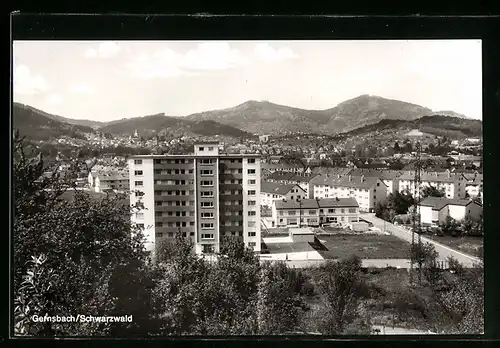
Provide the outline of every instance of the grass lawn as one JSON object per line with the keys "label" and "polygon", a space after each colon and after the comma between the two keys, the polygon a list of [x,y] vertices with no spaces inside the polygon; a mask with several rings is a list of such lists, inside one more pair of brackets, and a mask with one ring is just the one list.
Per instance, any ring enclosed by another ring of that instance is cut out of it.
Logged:
{"label": "grass lawn", "polygon": [[317,236],[318,238],[313,246],[325,259],[330,259],[345,258],[354,254],[363,259],[403,259],[408,257],[410,244],[392,235],[350,235]]}
{"label": "grass lawn", "polygon": [[436,241],[440,243],[448,246],[456,250],[461,251],[474,256],[481,256],[478,248],[483,247],[483,237],[474,237],[466,236],[462,237],[458,236],[443,236],[427,235],[423,235],[428,238]]}

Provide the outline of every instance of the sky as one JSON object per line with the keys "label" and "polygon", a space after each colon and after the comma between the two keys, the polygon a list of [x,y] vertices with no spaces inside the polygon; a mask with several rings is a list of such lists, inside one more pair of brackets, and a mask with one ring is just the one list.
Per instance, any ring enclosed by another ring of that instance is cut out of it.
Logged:
{"label": "sky", "polygon": [[70,118],[105,121],[163,113],[172,116],[182,116],[200,112],[233,107],[250,100],[264,100],[279,104],[306,109],[329,109],[346,100],[366,94],[418,104],[436,111],[451,110],[476,119],[482,119],[482,61],[480,40],[438,40],[372,41],[98,41],[15,41],[13,51],[13,101],[33,106],[46,112]]}

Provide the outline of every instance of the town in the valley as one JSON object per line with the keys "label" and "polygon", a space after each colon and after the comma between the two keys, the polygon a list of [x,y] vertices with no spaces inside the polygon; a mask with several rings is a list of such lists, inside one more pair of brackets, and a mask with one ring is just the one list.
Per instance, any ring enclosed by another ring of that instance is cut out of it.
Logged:
{"label": "town in the valley", "polygon": [[[483,148],[481,98],[472,98],[474,88],[482,86],[470,74],[457,81],[477,61],[481,64],[480,47],[474,40],[464,40],[468,59],[457,53],[456,43],[382,42],[380,48],[360,42],[340,43],[288,42],[289,48],[275,43],[81,43],[17,43],[13,106],[13,252],[14,334],[21,336],[89,336],[138,337],[179,336],[484,334],[483,209]],[[428,103],[432,108],[363,92],[369,91]],[[67,48],[64,61],[56,59],[53,52]],[[373,61],[356,64],[360,57],[374,56]],[[248,96],[284,101],[247,100]],[[85,75],[67,79],[76,71],[86,71]],[[44,83],[43,73],[51,76],[53,84]],[[151,113],[168,109],[169,113]]]}

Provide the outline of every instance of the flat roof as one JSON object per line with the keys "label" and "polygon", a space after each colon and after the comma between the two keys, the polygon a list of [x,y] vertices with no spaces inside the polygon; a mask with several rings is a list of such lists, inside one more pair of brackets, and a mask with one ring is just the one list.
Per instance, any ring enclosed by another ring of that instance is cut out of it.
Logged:
{"label": "flat roof", "polygon": [[173,155],[172,154],[164,155],[155,155],[151,154],[147,155],[133,155],[129,157],[129,159],[142,158],[195,158],[218,157],[261,157],[261,155],[256,153],[246,154],[235,154],[219,153],[217,154],[207,154],[203,155],[197,154]]}

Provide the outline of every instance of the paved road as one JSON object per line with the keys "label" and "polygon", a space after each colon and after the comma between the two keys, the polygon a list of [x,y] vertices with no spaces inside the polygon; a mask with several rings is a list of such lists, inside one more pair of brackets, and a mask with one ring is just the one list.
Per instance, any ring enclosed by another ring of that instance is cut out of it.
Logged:
{"label": "paved road", "polygon": [[[443,261],[447,260],[450,255],[455,258],[466,267],[472,267],[474,264],[479,262],[479,259],[475,257],[453,249],[449,247],[427,238],[422,236],[421,238],[422,242],[428,242],[434,245],[436,250],[439,254],[438,260]],[[384,230],[384,226],[385,224],[385,231],[389,232],[395,236],[411,243],[412,236],[411,232],[400,227],[394,225],[388,222],[384,222],[384,220],[378,218],[372,213],[368,214],[362,214],[359,216],[367,221],[372,222],[374,226]]]}

